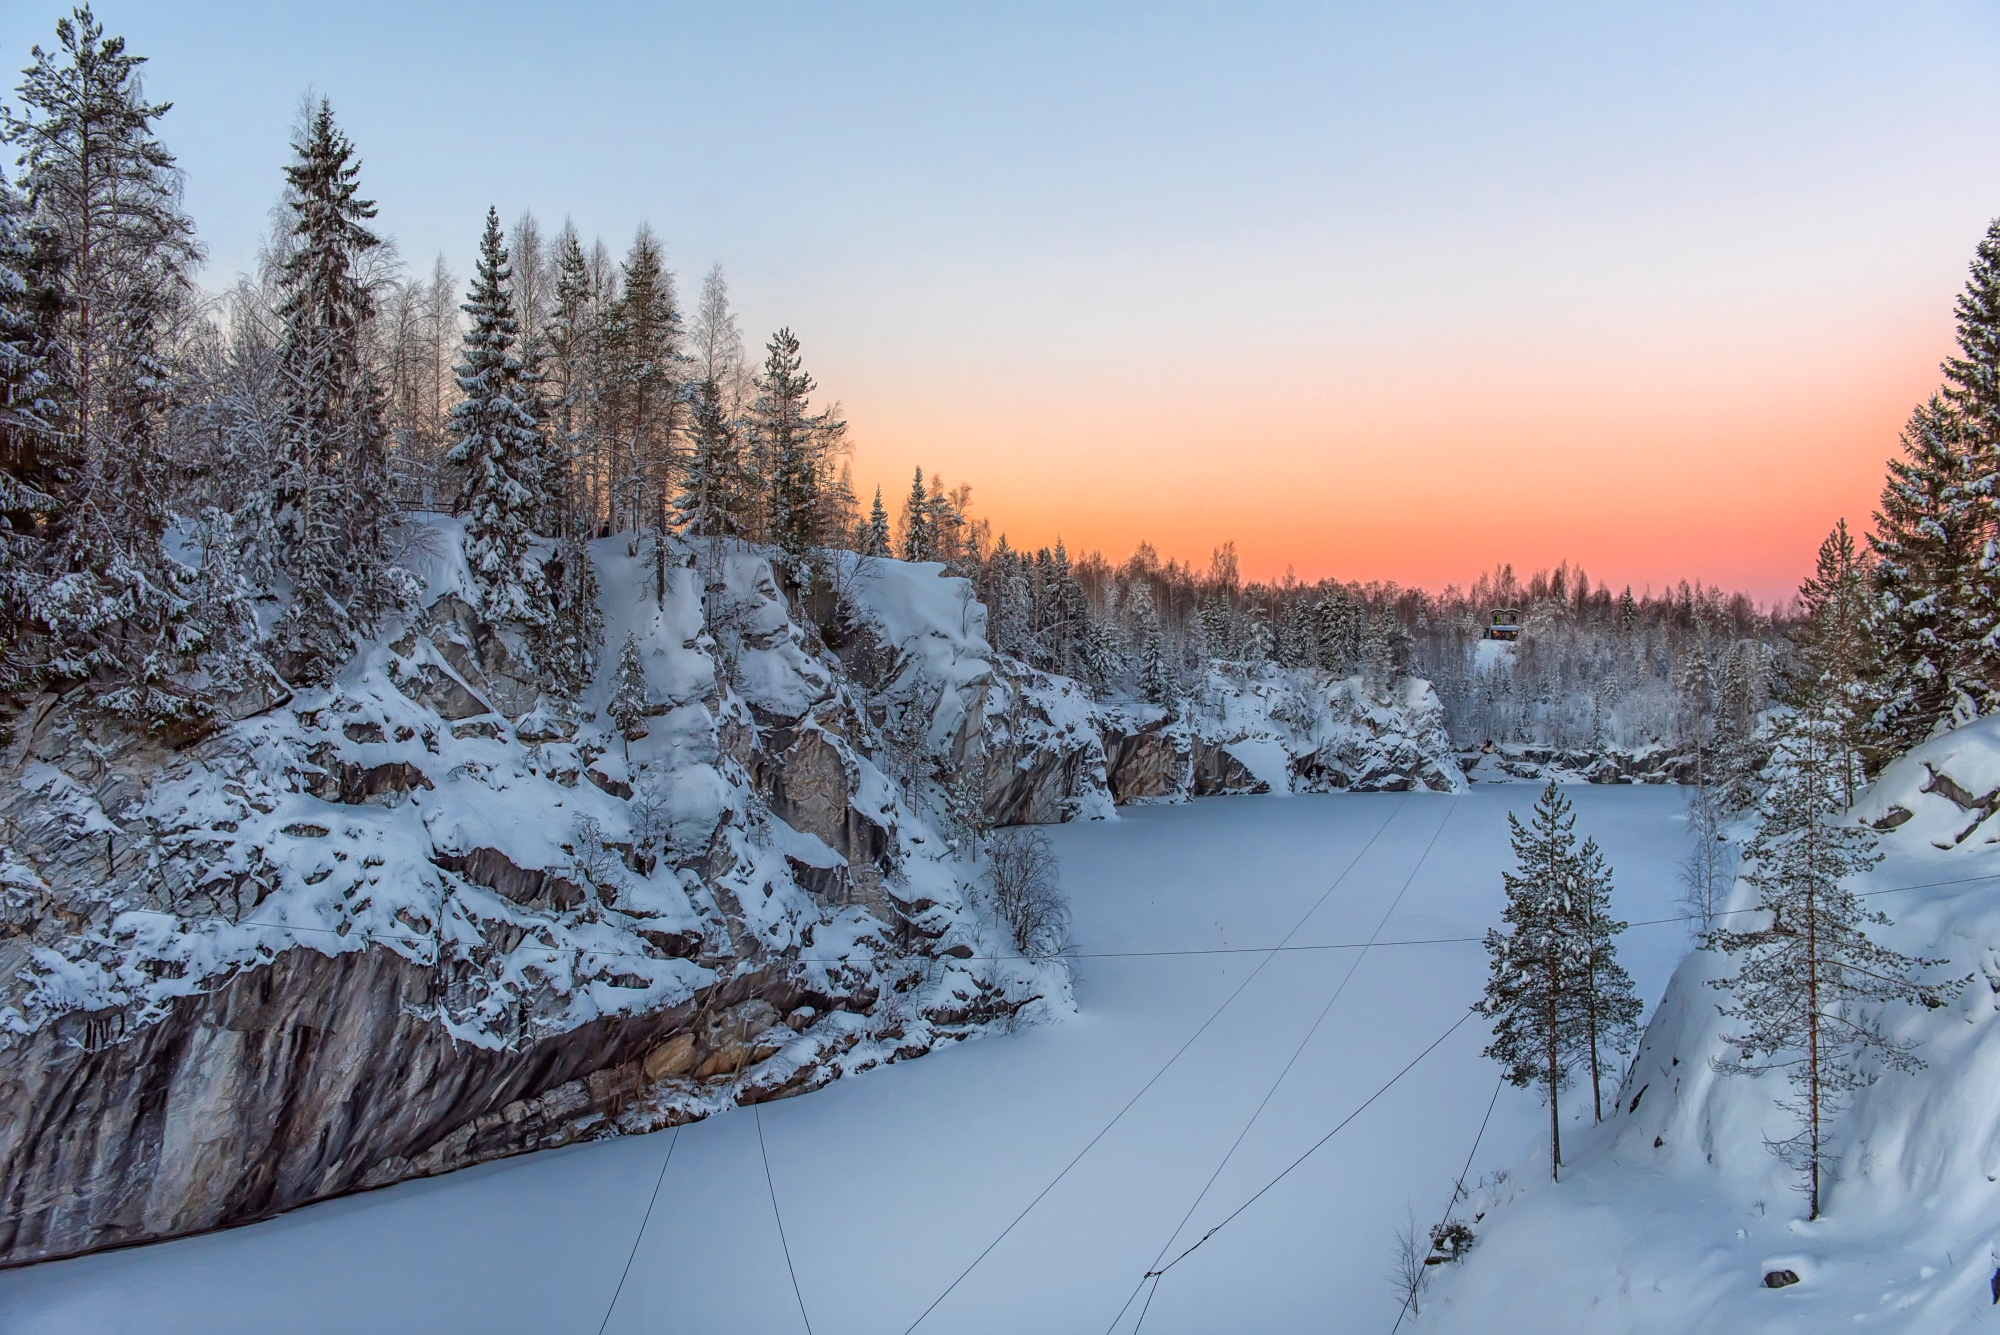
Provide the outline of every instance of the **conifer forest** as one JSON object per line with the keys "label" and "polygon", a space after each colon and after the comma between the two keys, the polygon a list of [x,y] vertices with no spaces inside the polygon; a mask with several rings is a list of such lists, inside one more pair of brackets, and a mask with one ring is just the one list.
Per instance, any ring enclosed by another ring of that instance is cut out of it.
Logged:
{"label": "conifer forest", "polygon": [[[854,352],[807,317],[744,315],[723,265],[652,225],[520,208],[521,180],[451,200],[463,272],[404,250],[401,152],[359,95],[308,91],[288,123],[236,127],[283,144],[253,262],[237,273],[209,249],[249,219],[201,214],[186,110],[223,70],[176,74],[89,3],[41,19],[0,100],[0,1329],[21,1330],[1974,1330],[2000,1301],[2000,219],[1955,239],[1949,345],[1860,511],[1820,513],[1824,491],[1749,459],[1727,478],[1668,459],[1688,535],[1760,485],[1775,528],[1810,510],[1784,596],[1704,572],[1733,568],[1691,535],[1675,555],[1687,578],[1632,580],[1604,564],[1656,498],[1620,493],[1618,448],[1577,455],[1566,473],[1502,459],[1546,505],[1499,551],[1464,541],[1462,579],[1395,582],[1338,529],[1387,508],[1388,551],[1433,545],[1451,469],[1403,404],[1380,448],[1415,481],[1370,502],[1382,460],[1353,447],[1353,494],[1326,495],[1323,545],[1275,573],[1248,533],[1127,543],[1108,519],[1192,512],[1208,522],[1209,496],[1148,510],[1169,476],[1129,468],[1090,532],[1051,537],[1047,512],[980,476],[973,380],[930,386],[968,425],[923,436],[923,465],[876,485],[886,456]],[[1271,216],[1230,236],[1251,252],[1305,244],[1292,165],[1263,176],[1249,135],[1215,148],[1115,69],[1093,103],[1032,144],[1035,181],[1063,180],[1066,226],[1089,230],[1102,132],[1174,139],[1206,193],[1160,210],[1163,246],[1242,191]],[[1231,384],[1239,316],[1185,316],[1202,367],[1134,372],[1132,435]],[[1033,312],[1046,359],[982,368],[979,393],[1015,411],[1019,376],[1071,354],[1094,288]],[[1265,465],[1252,414],[1200,453],[1199,476],[1256,477],[1276,512],[1307,466]],[[828,112],[940,96],[947,40],[920,24],[908,84],[857,73]],[[837,173],[788,140],[782,223],[835,234]],[[745,235],[767,311],[775,272],[803,313],[827,299],[781,229]],[[1309,389],[1329,421],[1353,372],[1395,382],[1393,337],[1342,343]],[[1274,43],[1213,76],[1248,105],[1300,79]],[[1058,42],[993,122],[1036,126],[1067,49]],[[1377,306],[1362,261],[1340,270],[1341,319],[1446,323]],[[897,126],[897,170],[961,169],[919,116]],[[499,135],[495,87],[455,89],[465,120],[410,137]],[[1340,160],[1383,236],[1417,205],[1373,197],[1362,151]],[[1442,381],[1520,375],[1514,348],[1426,373]],[[1560,512],[1592,565],[1534,557]],[[520,36],[464,15],[466,40],[490,44],[496,72]],[[1036,405],[1109,391],[1065,366]],[[1144,68],[1177,28],[1116,33]],[[938,219],[1007,193],[939,186]],[[1520,319],[1575,295],[1536,273]],[[643,151],[719,155],[653,125]],[[888,300],[893,285],[826,282],[844,301]],[[1674,294],[1630,280],[1680,338]],[[1450,288],[1490,258],[1432,257]],[[1454,137],[1485,144],[1481,120],[1453,101]],[[1589,370],[1554,372],[1585,413]],[[923,246],[977,248],[935,219]]]}

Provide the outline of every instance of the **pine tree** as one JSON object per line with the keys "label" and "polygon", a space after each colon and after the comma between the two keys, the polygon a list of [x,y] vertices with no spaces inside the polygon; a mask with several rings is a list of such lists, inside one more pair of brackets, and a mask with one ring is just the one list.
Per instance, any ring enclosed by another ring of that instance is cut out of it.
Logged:
{"label": "pine tree", "polygon": [[377,212],[373,202],[359,197],[352,145],[336,125],[324,98],[312,109],[286,173],[286,251],[277,272],[283,333],[279,355],[284,419],[268,511],[271,528],[264,568],[289,578],[290,604],[275,633],[281,668],[290,680],[322,680],[384,612],[402,604],[411,590],[388,566],[388,531],[395,522],[394,500],[383,447],[382,397],[368,365],[366,339],[376,308],[364,270],[383,242],[363,224]]}
{"label": "pine tree", "polygon": [[27,216],[10,203],[12,241],[22,287],[13,296],[15,317],[34,312],[32,413],[8,424],[8,522],[9,677],[53,686],[88,681],[93,702],[114,715],[148,725],[197,722],[212,712],[214,693],[232,684],[245,650],[240,586],[232,574],[186,567],[166,550],[171,476],[165,432],[178,374],[174,343],[195,312],[191,274],[202,255],[180,201],[180,172],[153,127],[170,105],[144,101],[137,69],[145,62],[103,31],[87,5],[57,23],[55,51],[36,46],[19,90],[23,115],[4,112],[5,139],[19,146]]}
{"label": "pine tree", "polygon": [[1869,543],[1875,558],[1871,572],[1877,613],[1874,619],[1879,671],[1871,686],[1874,725],[1886,751],[1901,751],[1923,740],[1952,710],[1965,634],[1959,596],[1973,576],[1980,556],[1977,499],[1971,487],[1972,445],[1959,418],[1939,394],[1914,411],[1901,436],[1902,457],[1891,460]]}
{"label": "pine tree", "polygon": [[1503,875],[1507,903],[1502,916],[1510,931],[1489,930],[1484,938],[1491,968],[1484,996],[1474,1009],[1494,1023],[1493,1040],[1482,1054],[1501,1063],[1505,1079],[1517,1087],[1539,1085],[1550,1109],[1551,1176],[1558,1179],[1561,1162],[1559,1098],[1588,1042],[1586,1009],[1581,1003],[1580,966],[1591,958],[1591,949],[1579,938],[1577,902],[1586,892],[1581,883],[1573,810],[1552,780],[1536,803],[1528,825],[1509,812],[1510,835],[1518,869]]}
{"label": "pine tree", "polygon": [[1602,1055],[1607,1052],[1629,1053],[1636,1039],[1642,1007],[1633,990],[1632,980],[1617,959],[1614,939],[1627,925],[1611,916],[1612,873],[1594,839],[1586,837],[1576,856],[1573,894],[1569,905],[1574,921],[1585,1049],[1592,1083],[1594,1120],[1602,1122]]}
{"label": "pine tree", "polygon": [[1731,995],[1722,1013],[1742,1026],[1725,1039],[1740,1055],[1714,1065],[1723,1074],[1784,1073],[1794,1096],[1780,1105],[1800,1119],[1798,1134],[1769,1144],[1800,1172],[1812,1219],[1821,1214],[1828,1123],[1849,1094],[1874,1079],[1860,1062],[1907,1073],[1923,1067],[1909,1043],[1889,1038],[1862,1006],[1895,1002],[1941,1005],[1961,984],[1927,985],[1917,975],[1941,962],[1907,957],[1876,944],[1865,932],[1868,925],[1887,925],[1887,916],[1866,909],[1845,881],[1877,863],[1874,835],[1862,825],[1846,823],[1843,770],[1848,766],[1835,695],[1817,680],[1810,680],[1780,734],[1776,758],[1781,777],[1767,795],[1757,834],[1745,852],[1759,912],[1770,915],[1766,926],[1710,933],[1708,946],[1742,958],[1736,976],[1711,982]]}
{"label": "pine tree", "polygon": [[903,521],[902,559],[909,562],[929,561],[935,559],[935,538],[929,495],[925,487],[922,467],[918,466],[914,471],[911,491],[905,502]]}
{"label": "pine tree", "polygon": [[1969,458],[1967,488],[1972,500],[1978,558],[1963,573],[1954,597],[1964,622],[1958,645],[1957,684],[1975,708],[1987,713],[2000,701],[2000,522],[2000,219],[1994,220],[1979,244],[1965,286],[1956,304],[1958,354],[1944,361],[1945,385],[1941,394],[1964,436]]}
{"label": "pine tree", "polygon": [[680,464],[677,448],[688,360],[685,352],[683,324],[672,273],[666,269],[664,253],[649,227],[642,224],[621,270],[621,290],[610,314],[607,343],[612,359],[610,398],[621,453],[619,486],[632,524],[652,528],[651,557],[657,602],[664,608],[668,578],[670,526],[675,474]]}
{"label": "pine tree", "polygon": [[465,396],[453,411],[449,429],[457,442],[446,458],[466,471],[459,509],[466,517],[465,559],[477,585],[480,608],[488,620],[541,627],[549,617],[549,595],[533,545],[535,518],[547,505],[542,488],[543,435],[526,402],[532,395],[515,352],[517,327],[508,286],[512,274],[496,211],[489,207],[473,284],[463,310],[471,317],[455,378]]}
{"label": "pine tree", "polygon": [[[1844,805],[1852,806],[1861,752],[1866,740],[1862,699],[1874,655],[1866,570],[1858,556],[1854,541],[1843,518],[1820,546],[1815,571],[1800,587],[1800,606],[1805,618],[1798,634],[1803,671],[1816,677],[1828,700],[1842,752]],[[1737,656],[1732,654],[1730,668],[1737,666]]]}
{"label": "pine tree", "polygon": [[891,540],[889,518],[883,502],[880,485],[875,490],[868,520],[862,534],[860,542],[861,554],[870,557],[887,557],[890,553]]}
{"label": "pine tree", "polygon": [[628,633],[621,652],[614,685],[613,696],[607,708],[608,715],[624,739],[626,756],[629,761],[629,741],[647,735],[642,723],[647,710],[648,692],[643,661],[634,635]]}
{"label": "pine tree", "polygon": [[823,536],[820,531],[822,470],[829,455],[839,447],[846,426],[830,412],[811,413],[810,398],[817,385],[803,369],[799,340],[787,329],[781,329],[770,339],[762,375],[755,381],[759,394],[753,412],[753,429],[759,453],[766,462],[769,479],[768,537],[779,549],[790,576],[801,585],[809,583],[815,573]]}

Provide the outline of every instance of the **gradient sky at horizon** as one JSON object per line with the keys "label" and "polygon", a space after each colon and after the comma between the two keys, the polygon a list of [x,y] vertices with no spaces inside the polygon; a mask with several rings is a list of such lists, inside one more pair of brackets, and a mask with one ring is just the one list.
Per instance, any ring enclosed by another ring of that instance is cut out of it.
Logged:
{"label": "gradient sky at horizon", "polygon": [[[149,93],[176,102],[161,131],[181,161],[217,288],[254,262],[301,93],[324,92],[359,147],[382,227],[417,268],[440,252],[464,276],[486,206],[575,223],[621,252],[642,218],[664,237],[686,295],[722,261],[753,348],[779,323],[801,334],[809,367],[852,422],[857,482],[897,500],[914,464],[973,485],[974,508],[1022,546],[1054,541],[1120,558],[1141,540],[1196,564],[1233,538],[1248,574],[1462,583],[1502,560],[1523,571],[1569,558],[1602,582],[1659,587],[1683,577],[1785,598],[1837,517],[1864,526],[1903,419],[1937,382],[1967,261],[2000,200],[1999,16],[1981,4],[1210,6],[712,6],[351,3],[329,6],[105,2],[98,16],[149,58]],[[51,32],[58,8],[16,1],[0,13],[0,53],[17,69]]]}

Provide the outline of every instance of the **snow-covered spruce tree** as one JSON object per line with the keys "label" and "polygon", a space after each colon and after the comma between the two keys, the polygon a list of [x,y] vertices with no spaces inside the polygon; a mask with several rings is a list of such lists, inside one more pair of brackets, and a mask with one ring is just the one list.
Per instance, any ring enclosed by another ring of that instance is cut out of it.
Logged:
{"label": "snow-covered spruce tree", "polygon": [[1608,1052],[1629,1053],[1636,1038],[1643,1007],[1634,992],[1632,980],[1617,959],[1614,939],[1627,925],[1611,916],[1612,873],[1594,839],[1586,837],[1576,854],[1573,888],[1568,907],[1573,917],[1584,1047],[1592,1084],[1594,1121],[1602,1121],[1603,1058]]}
{"label": "snow-covered spruce tree", "polygon": [[459,509],[466,519],[465,557],[474,580],[481,612],[489,620],[542,627],[550,615],[550,596],[533,544],[535,520],[547,508],[542,476],[544,446],[542,430],[527,405],[532,394],[515,351],[517,330],[508,285],[512,275],[496,209],[489,208],[472,286],[463,309],[471,318],[455,377],[464,397],[454,409],[448,429],[456,441],[446,460],[465,471]]}
{"label": "snow-covered spruce tree", "polygon": [[618,484],[633,525],[652,528],[651,554],[657,600],[664,606],[669,561],[667,535],[670,525],[675,476],[680,464],[678,444],[688,366],[681,315],[672,272],[666,269],[664,253],[650,229],[642,224],[621,270],[621,290],[609,316],[606,340],[611,359],[610,404],[620,456]]}
{"label": "snow-covered spruce tree", "polygon": [[1956,306],[1958,354],[1945,359],[1943,398],[1960,425],[1969,456],[1967,489],[1973,496],[1978,557],[1963,573],[1954,598],[1963,618],[1957,686],[1969,704],[1980,712],[1990,712],[2000,701],[2000,510],[2000,219],[1995,220],[1982,238]]}
{"label": "snow-covered spruce tree", "polygon": [[629,632],[622,647],[615,679],[612,698],[607,708],[607,714],[619,731],[625,743],[625,754],[629,760],[629,741],[646,735],[642,725],[648,701],[647,685],[642,657],[635,637]]}
{"label": "snow-covered spruce tree", "polygon": [[[1823,688],[1836,740],[1841,748],[1839,767],[1843,784],[1843,808],[1852,806],[1867,736],[1867,714],[1863,707],[1866,678],[1874,662],[1866,568],[1859,557],[1853,537],[1842,519],[1819,547],[1814,573],[1801,584],[1799,599],[1804,618],[1795,636],[1800,650],[1800,673],[1813,675]],[[1734,654],[1725,672],[1725,683],[1739,674]]]}
{"label": "snow-covered spruce tree", "polygon": [[857,546],[861,555],[869,557],[886,557],[890,555],[891,538],[889,518],[882,498],[881,489],[878,484],[874,494],[868,519],[861,533]]}
{"label": "snow-covered spruce tree", "polygon": [[787,329],[780,329],[770,340],[763,369],[755,384],[759,392],[752,414],[754,436],[769,473],[768,540],[778,547],[790,577],[801,586],[809,584],[816,572],[823,535],[819,531],[822,470],[828,457],[840,448],[846,425],[829,411],[812,413],[809,399],[817,384],[802,368],[799,340]]}
{"label": "snow-covered spruce tree", "polygon": [[145,101],[136,57],[84,7],[58,22],[54,50],[35,47],[19,88],[21,114],[4,113],[5,138],[18,147],[27,216],[9,204],[18,302],[25,301],[33,322],[34,412],[16,416],[9,432],[9,657],[16,680],[55,688],[85,681],[98,708],[151,727],[200,721],[253,659],[236,578],[215,580],[168,554],[173,478],[167,437],[182,344],[196,314],[191,274],[202,254],[181,203],[181,172],[153,129],[170,105]]}
{"label": "snow-covered spruce tree", "polygon": [[[31,270],[34,249],[25,232],[27,202],[0,171],[0,698],[30,689],[37,675],[35,657],[29,647],[36,619],[33,609],[46,586],[43,526],[55,511],[60,483],[40,451],[55,409],[44,364],[43,329],[26,276]],[[6,740],[4,724],[0,722],[0,744]]]}
{"label": "snow-covered spruce tree", "polygon": [[1503,876],[1507,902],[1502,916],[1510,931],[1488,930],[1484,939],[1491,966],[1485,993],[1474,1009],[1493,1022],[1493,1039],[1483,1054],[1501,1063],[1505,1078],[1518,1088],[1539,1085],[1550,1109],[1551,1176],[1558,1179],[1561,1162],[1559,1092],[1569,1084],[1574,1066],[1585,1055],[1586,1031],[1578,967],[1590,953],[1579,939],[1576,903],[1581,891],[1573,810],[1552,780],[1538,799],[1528,825],[1509,813],[1510,836],[1518,867]]}
{"label": "snow-covered spruce tree", "polygon": [[1972,581],[1981,552],[1978,500],[1972,489],[1972,443],[1954,409],[1938,394],[1914,411],[1900,438],[1902,457],[1891,459],[1869,542],[1874,558],[1871,574],[1875,602],[1874,631],[1877,673],[1870,685],[1874,728],[1883,754],[1894,754],[1918,743],[1952,712],[1965,633],[1959,594]]}
{"label": "snow-covered spruce tree", "polygon": [[1162,629],[1150,592],[1143,584],[1134,589],[1133,618],[1137,641],[1135,647],[1140,694],[1148,701],[1172,708],[1174,697],[1173,670],[1167,659]]}
{"label": "snow-covered spruce tree", "polygon": [[752,489],[742,459],[742,444],[738,424],[729,416],[722,388],[713,379],[705,379],[691,388],[689,410],[692,446],[682,471],[673,515],[682,532],[691,537],[719,537],[739,534],[737,519],[743,508],[740,498]]}
{"label": "snow-covered spruce tree", "polygon": [[925,487],[922,467],[918,466],[914,471],[911,491],[904,504],[901,559],[911,562],[934,560],[935,544],[929,495]]}
{"label": "snow-covered spruce tree", "polygon": [[382,397],[367,360],[367,331],[376,309],[366,265],[384,243],[365,225],[377,208],[358,194],[359,163],[324,98],[311,111],[286,172],[286,249],[279,267],[283,423],[268,505],[270,529],[262,544],[267,573],[280,573],[290,582],[290,604],[274,631],[279,668],[290,681],[322,680],[384,613],[404,604],[413,591],[408,577],[391,566],[390,536],[398,517],[387,463]]}
{"label": "snow-covered spruce tree", "polygon": [[1909,1043],[1886,1036],[1868,1007],[1894,1002],[1942,1005],[1963,983],[1926,984],[1921,975],[1943,961],[1912,958],[1880,946],[1866,934],[1868,925],[1887,925],[1886,915],[1866,909],[1846,881],[1879,861],[1872,831],[1845,819],[1845,772],[1851,763],[1841,732],[1841,705],[1825,681],[1808,677],[1782,727],[1774,760],[1780,776],[1766,796],[1758,832],[1744,853],[1759,912],[1769,920],[1758,927],[1711,932],[1706,944],[1740,959],[1737,974],[1710,983],[1730,994],[1722,1013],[1740,1026],[1724,1038],[1739,1055],[1713,1064],[1723,1074],[1782,1073],[1793,1094],[1779,1105],[1800,1120],[1797,1134],[1766,1143],[1800,1173],[1811,1219],[1821,1214],[1825,1173],[1832,1162],[1825,1145],[1829,1123],[1851,1092],[1872,1082],[1877,1070],[1912,1072],[1924,1066]]}
{"label": "snow-covered spruce tree", "polygon": [[1341,679],[1352,674],[1355,655],[1355,645],[1353,609],[1344,590],[1337,586],[1320,600],[1315,609],[1316,652],[1320,665],[1332,678]]}
{"label": "snow-covered spruce tree", "polygon": [[594,301],[597,291],[588,258],[573,225],[566,224],[553,244],[553,306],[543,334],[550,350],[545,370],[547,394],[551,401],[547,433],[550,460],[559,460],[567,479],[561,497],[564,507],[562,531],[568,533],[581,523],[588,532],[600,517],[603,507],[600,437],[597,431],[600,380],[596,373],[601,360],[601,341]]}
{"label": "snow-covered spruce tree", "polygon": [[549,616],[531,634],[530,640],[537,666],[552,695],[569,704],[579,699],[594,677],[604,634],[602,613],[597,604],[598,586],[588,548],[588,531],[581,517],[572,520],[568,532],[558,541],[554,559],[544,572],[551,599]]}

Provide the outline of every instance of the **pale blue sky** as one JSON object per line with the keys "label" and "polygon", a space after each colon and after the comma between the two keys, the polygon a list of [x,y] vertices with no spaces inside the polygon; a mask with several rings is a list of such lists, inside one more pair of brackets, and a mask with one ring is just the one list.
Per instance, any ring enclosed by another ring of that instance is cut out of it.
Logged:
{"label": "pale blue sky", "polygon": [[[329,96],[363,156],[363,186],[414,266],[442,250],[463,275],[487,204],[576,223],[622,250],[640,218],[651,220],[689,288],[713,259],[727,265],[752,342],[785,321],[805,337],[809,364],[854,413],[861,472],[900,476],[914,458],[969,478],[1022,528],[1078,528],[1089,513],[1030,497],[1103,485],[1097,474],[1068,471],[1086,439],[1125,472],[1156,456],[1182,496],[1201,478],[1190,451],[1247,423],[1258,438],[1307,433],[1321,416],[1352,418],[1304,446],[1350,466],[1387,448],[1385,386],[1475,434],[1489,423],[1477,402],[1430,402],[1425,380],[1501,375],[1527,402],[1494,439],[1549,438],[1573,461],[1620,416],[1615,403],[1570,420],[1560,405],[1650,361],[1692,377],[1674,399],[1740,400],[1746,361],[1843,330],[1842,355],[1909,380],[1934,363],[1966,257],[2000,202],[2000,25],[1986,4],[1114,6],[189,4],[107,0],[98,14],[151,60],[150,90],[177,103],[162,131],[189,173],[188,200],[212,255],[214,284],[249,264],[277,186],[293,109],[308,84]],[[11,0],[0,15],[0,50],[15,68],[53,26],[55,6]],[[1251,493],[1228,500],[1207,493],[1255,566],[1360,559],[1258,550]],[[1133,496],[1135,530],[1105,528],[1102,546],[1192,525],[1190,515]],[[1740,415],[1685,426],[1726,435],[1751,429]],[[1776,393],[1809,395],[1815,382],[1784,370]],[[1666,411],[1638,394],[1630,414]]]}

